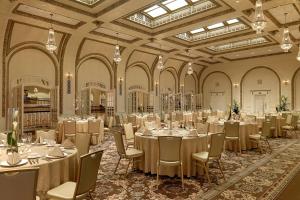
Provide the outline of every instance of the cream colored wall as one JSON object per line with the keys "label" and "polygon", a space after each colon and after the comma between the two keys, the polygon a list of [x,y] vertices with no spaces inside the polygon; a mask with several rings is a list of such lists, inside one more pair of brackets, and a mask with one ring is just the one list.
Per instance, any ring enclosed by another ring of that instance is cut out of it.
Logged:
{"label": "cream colored wall", "polygon": [[[281,90],[281,94],[288,97],[288,102],[291,103],[291,98],[292,94],[291,89],[291,84],[285,85],[282,82],[282,80],[288,80],[291,82],[293,75],[300,64],[296,59],[296,53],[287,53],[289,54],[284,54],[265,57],[259,58],[249,59],[218,64],[210,66],[204,70],[200,78],[200,85],[202,84],[205,76],[210,73],[216,71],[221,71],[226,73],[230,78],[233,84],[237,83],[240,85],[236,88],[233,88],[233,99],[235,99],[239,102],[241,101],[240,96],[240,88],[241,80],[245,73],[255,67],[264,66],[270,68],[276,72],[280,78],[281,82],[280,84]],[[255,87],[250,87],[252,88],[247,88],[248,90],[255,89]],[[276,103],[279,104],[279,98]],[[267,75],[262,78],[267,79],[266,78]]]}
{"label": "cream colored wall", "polygon": [[166,70],[164,71],[160,74],[160,79],[159,83],[160,88],[160,92],[164,92],[165,90],[170,89],[171,91],[176,93],[176,81],[174,77],[171,72],[170,72]]}
{"label": "cream colored wall", "polygon": [[111,85],[110,84],[111,78],[109,72],[109,71],[103,62],[100,61],[95,59],[89,59],[82,63],[78,71],[78,88],[79,92],[83,87],[87,87],[85,85],[85,83],[90,82],[100,82],[104,84],[107,90],[110,90]]}
{"label": "cream colored wall", "polygon": [[184,81],[184,90],[186,93],[190,93],[190,92],[194,94],[196,94],[197,90],[196,92],[196,82],[192,75],[186,75]]}
{"label": "cream colored wall", "polygon": [[146,91],[148,91],[148,78],[146,72],[140,67],[134,66],[136,67],[130,67],[126,72],[126,89],[127,91],[129,87],[138,85],[143,87],[142,88]]}
{"label": "cream colored wall", "polygon": [[300,70],[298,70],[295,76],[294,81],[294,92],[295,110],[296,110],[300,111]]}
{"label": "cream colored wall", "polygon": [[207,109],[211,107],[214,110],[226,110],[227,106],[231,104],[231,87],[232,89],[231,83],[228,77],[224,74],[219,72],[215,72],[208,75],[205,80],[203,84],[203,98],[204,102],[203,106],[206,110]]}

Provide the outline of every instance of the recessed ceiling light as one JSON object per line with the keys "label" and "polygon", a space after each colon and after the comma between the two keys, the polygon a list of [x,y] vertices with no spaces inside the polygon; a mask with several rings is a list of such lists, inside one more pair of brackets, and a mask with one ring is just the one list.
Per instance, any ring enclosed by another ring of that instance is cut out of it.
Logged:
{"label": "recessed ceiling light", "polygon": [[221,23],[214,24],[207,27],[209,30],[221,27],[225,26],[224,25],[221,21]]}
{"label": "recessed ceiling light", "polygon": [[234,2],[238,3],[241,1],[237,0]]}
{"label": "recessed ceiling light", "polygon": [[203,28],[197,28],[199,29],[195,29],[191,31],[189,31],[193,34],[205,31],[205,29]]}
{"label": "recessed ceiling light", "polygon": [[166,6],[167,7],[172,11],[185,6],[189,4],[184,0],[167,0],[162,3],[162,4]]}
{"label": "recessed ceiling light", "polygon": [[233,24],[239,22],[239,20],[235,18],[233,19],[232,19],[225,21],[229,24]]}
{"label": "recessed ceiling light", "polygon": [[167,11],[161,7],[157,5],[155,5],[143,11],[145,12],[151,16],[151,17],[155,17],[154,18],[164,14],[168,12]]}

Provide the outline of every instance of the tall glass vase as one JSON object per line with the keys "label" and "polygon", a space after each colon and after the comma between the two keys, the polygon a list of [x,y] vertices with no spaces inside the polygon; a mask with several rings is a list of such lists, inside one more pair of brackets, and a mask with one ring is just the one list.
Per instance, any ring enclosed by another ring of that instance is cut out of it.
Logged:
{"label": "tall glass vase", "polygon": [[7,128],[7,136],[8,152],[18,152],[18,142],[20,129],[19,128],[19,110],[16,108],[9,108],[8,110],[7,117],[8,115]]}

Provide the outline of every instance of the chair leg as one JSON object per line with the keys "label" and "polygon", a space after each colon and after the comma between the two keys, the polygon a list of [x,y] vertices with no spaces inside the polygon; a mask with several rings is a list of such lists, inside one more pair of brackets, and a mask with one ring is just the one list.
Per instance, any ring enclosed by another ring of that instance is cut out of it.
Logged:
{"label": "chair leg", "polygon": [[129,167],[132,160],[133,159],[129,159],[129,160],[126,170],[126,175],[127,177]]}
{"label": "chair leg", "polygon": [[241,140],[239,138],[238,142],[239,146],[239,151],[241,155],[242,153],[241,144]]}
{"label": "chair leg", "polygon": [[221,172],[224,179],[225,180],[226,180],[225,177],[224,173],[223,172],[223,171],[220,160],[217,161]]}
{"label": "chair leg", "polygon": [[159,175],[160,167],[158,162],[157,165],[157,189],[159,185]]}
{"label": "chair leg", "polygon": [[272,153],[272,149],[268,140],[267,139],[265,140],[270,150],[270,153]]}
{"label": "chair leg", "polygon": [[121,157],[120,157],[116,166],[115,171],[114,169],[114,173],[115,175],[118,168],[119,162],[120,164]]}
{"label": "chair leg", "polygon": [[182,187],[184,190],[184,186],[183,173],[183,166],[181,162],[180,166],[181,170],[181,177]]}
{"label": "chair leg", "polygon": [[211,182],[208,172],[209,168],[208,170],[208,163],[204,163],[204,168],[208,181],[210,185],[211,183]]}
{"label": "chair leg", "polygon": [[260,153],[263,154],[262,147],[260,141],[257,141],[257,143]]}

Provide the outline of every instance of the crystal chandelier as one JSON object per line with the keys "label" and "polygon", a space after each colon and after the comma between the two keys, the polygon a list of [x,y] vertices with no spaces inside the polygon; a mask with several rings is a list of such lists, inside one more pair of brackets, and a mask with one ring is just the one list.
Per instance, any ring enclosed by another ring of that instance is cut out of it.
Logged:
{"label": "crystal chandelier", "polygon": [[266,25],[266,20],[265,22],[262,6],[262,0],[257,0],[256,3],[255,7],[255,11],[254,22],[253,21],[252,26],[253,30],[255,30],[257,34],[260,34],[265,27]]}
{"label": "crystal chandelier", "polygon": [[188,67],[187,74],[189,75],[193,74],[192,62],[190,62],[188,63]]}
{"label": "crystal chandelier", "polygon": [[119,64],[117,63],[121,62],[122,58],[121,60],[120,48],[118,44],[118,32],[117,35],[117,43],[115,47],[113,59],[116,64]]}
{"label": "crystal chandelier", "polygon": [[297,57],[297,60],[300,61],[300,43],[299,45],[299,49]]}
{"label": "crystal chandelier", "polygon": [[286,21],[287,13],[283,13],[285,14],[285,23],[283,32],[283,36],[282,40],[281,47],[284,51],[284,52],[288,52],[291,47],[292,47],[292,43],[289,35],[289,30],[286,26]]}
{"label": "crystal chandelier", "polygon": [[161,53],[161,44],[160,47],[160,55],[158,56],[158,60],[157,64],[156,68],[157,66],[157,69],[162,70],[164,68],[163,57]]}
{"label": "crystal chandelier", "polygon": [[45,45],[47,50],[51,53],[53,53],[57,48],[57,46],[55,40],[55,34],[54,30],[52,26],[52,19],[53,15],[52,13],[50,14],[51,18],[51,25],[49,29],[48,38],[46,45]]}
{"label": "crystal chandelier", "polygon": [[161,55],[160,54],[158,58],[157,69],[162,70],[164,67],[163,60],[163,56]]}

